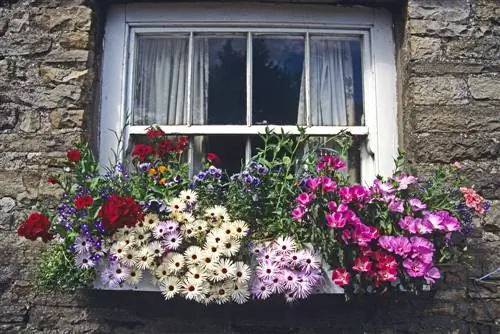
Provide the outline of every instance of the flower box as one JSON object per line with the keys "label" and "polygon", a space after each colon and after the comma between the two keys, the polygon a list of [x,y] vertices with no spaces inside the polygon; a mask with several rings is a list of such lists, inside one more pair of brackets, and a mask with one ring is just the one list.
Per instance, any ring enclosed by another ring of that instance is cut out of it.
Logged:
{"label": "flower box", "polygon": [[[473,215],[483,217],[490,204],[472,189],[462,187],[459,165],[439,169],[429,180],[419,180],[403,170],[403,158],[397,160],[396,172],[389,178],[378,177],[370,186],[352,183],[344,171],[347,166],[341,155],[317,154],[319,146],[303,134],[299,138],[268,132],[264,137],[265,146],[240,173],[225,178],[217,164],[222,163],[215,153],[210,153],[200,172],[191,177],[182,156],[188,145],[187,138],[181,137],[174,141],[155,126],[147,132],[148,144],[138,144],[132,150],[130,168],[118,163],[101,175],[94,157],[85,145],[68,152],[68,173],[50,177],[49,182],[62,188],[64,193],[56,212],[33,213],[19,228],[18,234],[31,240],[56,241],[41,262],[38,278],[39,285],[53,289],[61,288],[57,282],[64,282],[64,288],[92,285],[97,289],[160,291],[167,300],[177,295],[201,303],[243,303],[251,298],[266,299],[278,293],[289,302],[305,299],[312,294],[373,294],[394,291],[418,292],[429,289],[441,276],[437,265],[459,259],[464,247],[455,241],[454,235],[467,236]],[[304,153],[303,147],[313,148]]]}

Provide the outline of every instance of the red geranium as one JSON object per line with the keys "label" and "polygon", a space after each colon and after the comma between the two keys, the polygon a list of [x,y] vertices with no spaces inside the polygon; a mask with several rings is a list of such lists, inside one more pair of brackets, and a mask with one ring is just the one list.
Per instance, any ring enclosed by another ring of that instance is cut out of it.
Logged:
{"label": "red geranium", "polygon": [[154,150],[151,146],[143,144],[139,144],[135,145],[133,150],[132,152],[132,156],[136,156],[140,161],[143,161],[147,159],[150,155],[154,154]]}
{"label": "red geranium", "polygon": [[215,165],[219,164],[221,160],[220,159],[215,153],[208,153],[207,156],[207,160],[211,162],[211,163]]}
{"label": "red geranium", "polygon": [[147,129],[146,136],[149,138],[151,138],[163,136],[166,134],[159,128],[155,128],[151,127]]}
{"label": "red geranium", "polygon": [[49,217],[41,213],[37,212],[31,214],[25,222],[19,226],[18,231],[18,236],[23,236],[28,239],[34,241],[40,236],[45,243],[52,238],[51,234],[49,232],[50,224]]}
{"label": "red geranium", "polygon": [[134,227],[138,221],[142,221],[144,217],[143,213],[138,203],[131,197],[121,197],[115,194],[107,199],[100,210],[99,215],[102,219],[105,230],[111,232],[116,230],[125,226]]}
{"label": "red geranium", "polygon": [[157,152],[160,157],[162,157],[164,156],[175,149],[175,144],[170,140],[163,140],[158,146]]}
{"label": "red geranium", "polygon": [[179,152],[181,152],[188,148],[189,144],[189,138],[186,136],[180,136],[178,140],[175,146],[176,146],[176,150]]}
{"label": "red geranium", "polygon": [[81,152],[78,150],[68,150],[67,152],[67,156],[68,160],[72,161],[73,162],[77,162],[81,160]]}
{"label": "red geranium", "polygon": [[94,202],[92,197],[88,195],[84,195],[84,196],[79,197],[75,200],[74,204],[76,208],[81,209],[85,208],[89,206]]}
{"label": "red geranium", "polygon": [[49,176],[47,180],[48,183],[53,184],[57,184],[58,182],[59,181],[55,178],[51,176]]}

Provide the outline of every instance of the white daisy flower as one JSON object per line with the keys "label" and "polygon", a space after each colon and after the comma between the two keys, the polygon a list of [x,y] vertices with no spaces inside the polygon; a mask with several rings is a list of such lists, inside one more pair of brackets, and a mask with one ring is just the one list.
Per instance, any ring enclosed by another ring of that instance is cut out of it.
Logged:
{"label": "white daisy flower", "polygon": [[113,239],[118,240],[124,238],[125,238],[131,234],[132,230],[132,228],[128,226],[125,226],[117,230],[113,236]]}
{"label": "white daisy flower", "polygon": [[235,283],[231,286],[233,287],[231,295],[231,299],[235,302],[239,304],[242,304],[248,301],[250,297],[250,294],[247,283]]}
{"label": "white daisy flower", "polygon": [[159,222],[159,223],[155,225],[152,229],[152,233],[154,238],[157,239],[162,239],[167,232],[167,223],[165,222]]}
{"label": "white daisy flower", "polygon": [[159,241],[156,241],[152,242],[147,246],[154,255],[156,257],[161,257],[164,252],[164,250],[160,242]]}
{"label": "white daisy flower", "polygon": [[213,253],[205,250],[200,254],[200,260],[201,258],[200,264],[201,268],[205,269],[206,270],[212,270],[213,268],[213,266],[217,259],[217,257],[212,254]]}
{"label": "white daisy flower", "polygon": [[181,246],[183,238],[182,238],[181,234],[177,232],[173,232],[166,235],[162,244],[168,250],[176,250]]}
{"label": "white daisy flower", "polygon": [[239,220],[237,220],[233,222],[234,233],[237,238],[242,238],[248,234],[249,230],[249,228],[245,221]]}
{"label": "white daisy flower", "polygon": [[206,221],[202,220],[196,220],[194,223],[195,229],[197,234],[200,234],[206,231],[207,231],[208,225]]}
{"label": "white daisy flower", "polygon": [[126,252],[130,247],[125,241],[119,241],[115,243],[114,243],[110,249],[110,255],[117,258],[119,260],[120,260],[125,256]]}
{"label": "white daisy flower", "polygon": [[132,267],[135,266],[137,257],[137,253],[135,249],[129,248],[123,254],[122,258],[119,259],[119,262],[128,267]]}
{"label": "white daisy flower", "polygon": [[165,222],[166,226],[166,233],[171,233],[177,231],[177,230],[179,227],[179,223],[173,220],[170,220]]}
{"label": "white daisy flower", "polygon": [[288,254],[287,255],[285,259],[285,260],[291,267],[295,267],[300,265],[305,251],[303,250],[298,250],[300,251],[295,251]]}
{"label": "white daisy flower", "polygon": [[170,214],[172,220],[177,222],[181,222],[183,218],[182,213],[181,211],[172,211]]}
{"label": "white daisy flower", "polygon": [[92,257],[90,253],[87,252],[83,252],[78,254],[75,256],[75,263],[78,268],[87,269],[89,269],[95,266],[95,262],[92,259]]}
{"label": "white daisy flower", "polygon": [[179,221],[183,224],[187,224],[192,223],[196,220],[192,213],[188,212],[182,212],[181,215],[181,217]]}
{"label": "white daisy flower", "polygon": [[181,232],[183,236],[187,239],[191,238],[196,236],[197,232],[196,230],[196,226],[192,223],[186,223],[188,224],[183,224],[181,227]]}
{"label": "white daisy flower", "polygon": [[230,301],[231,297],[234,292],[234,288],[231,284],[225,283],[223,284],[214,284],[214,285],[211,290],[213,290],[213,300],[218,304],[224,304]]}
{"label": "white daisy flower", "polygon": [[146,229],[150,230],[160,222],[160,220],[157,214],[152,213],[148,213],[144,218],[144,225]]}
{"label": "white daisy flower", "polygon": [[186,203],[180,198],[175,198],[171,200],[170,200],[168,204],[170,208],[172,213],[177,212],[181,212],[185,210],[186,208]]}
{"label": "white daisy flower", "polygon": [[235,272],[234,276],[237,283],[246,283],[250,279],[251,273],[250,267],[243,262],[239,261],[235,263]]}
{"label": "white daisy flower", "polygon": [[256,268],[256,273],[260,279],[265,281],[267,280],[271,280],[275,277],[281,275],[282,272],[281,272],[280,268],[276,264],[271,261],[264,261],[259,263],[259,264]]}
{"label": "white daisy flower", "polygon": [[268,286],[273,294],[279,294],[284,292],[285,290],[285,284],[281,277],[276,276],[271,279],[267,281],[266,282]]}
{"label": "white daisy flower", "polygon": [[169,270],[174,273],[177,273],[184,268],[185,264],[184,256],[182,254],[178,253],[170,253],[168,257],[167,258],[167,262]]}
{"label": "white daisy flower", "polygon": [[74,247],[75,250],[77,254],[87,252],[89,252],[91,248],[91,243],[87,238],[80,236],[79,236],[75,238]]}
{"label": "white daisy flower", "polygon": [[120,286],[120,281],[116,276],[114,271],[110,268],[105,268],[101,273],[101,280],[104,285],[111,288],[116,288]]}
{"label": "white daisy flower", "polygon": [[280,236],[275,242],[274,247],[278,253],[288,253],[296,250],[296,244],[292,237],[287,236],[283,237],[284,236]]}
{"label": "white daisy flower", "polygon": [[315,269],[319,269],[321,266],[321,260],[319,256],[311,252],[306,250],[307,251],[304,251],[300,260],[300,266],[307,272],[309,272]]}
{"label": "white daisy flower", "polygon": [[136,267],[142,270],[151,268],[151,263],[154,259],[154,255],[148,247],[144,247],[135,253],[135,261]]}
{"label": "white daisy flower", "polygon": [[205,217],[209,218],[212,223],[216,223],[220,222],[229,221],[229,216],[225,207],[218,205],[213,207],[206,210],[205,213]]}
{"label": "white daisy flower", "polygon": [[149,228],[146,224],[144,220],[142,221],[138,221],[134,227],[133,228],[133,232],[139,232],[143,233],[149,230]]}
{"label": "white daisy flower", "polygon": [[135,247],[139,245],[139,243],[135,237],[135,235],[131,233],[131,234],[128,235],[124,237],[119,239],[119,241],[122,241],[127,244],[130,248]]}
{"label": "white daisy flower", "polygon": [[199,262],[202,260],[201,255],[203,251],[200,247],[196,246],[189,246],[184,253],[186,260],[187,263],[192,265],[193,264],[201,263]]}
{"label": "white daisy flower", "polygon": [[168,263],[162,263],[161,265],[157,267],[154,273],[155,277],[160,281],[167,278],[170,274],[169,267]]}
{"label": "white daisy flower", "polygon": [[184,296],[187,300],[191,300],[200,301],[204,298],[205,290],[206,292],[205,286],[203,283],[198,280],[186,279],[181,282],[181,287],[180,291]]}
{"label": "white daisy flower", "polygon": [[196,202],[197,198],[197,193],[192,190],[184,190],[180,192],[180,198],[187,203],[192,203]]}
{"label": "white daisy flower", "polygon": [[224,222],[221,226],[220,228],[226,236],[227,237],[234,237],[236,232],[235,226],[233,223],[229,222]]}
{"label": "white daisy flower", "polygon": [[297,289],[298,285],[298,276],[293,272],[289,270],[285,270],[283,273],[283,280],[285,284],[286,289],[291,291],[295,291]]}
{"label": "white daisy flower", "polygon": [[137,245],[141,246],[148,241],[149,233],[148,233],[141,229],[138,229],[134,230],[131,236],[133,237],[133,243],[137,244]]}
{"label": "white daisy flower", "polygon": [[224,230],[222,229],[217,228],[213,229],[207,234],[206,238],[207,244],[214,245],[215,243],[218,247],[219,246],[225,242],[230,239],[230,236],[226,235]]}
{"label": "white daisy flower", "polygon": [[236,270],[236,265],[229,259],[220,259],[214,264],[213,269],[217,272],[217,276],[214,275],[214,281],[218,281],[229,278],[234,277]]}
{"label": "white daisy flower", "polygon": [[166,300],[173,298],[176,294],[180,292],[180,288],[181,288],[180,282],[177,278],[173,276],[169,276],[160,282],[160,289],[162,293],[162,294]]}
{"label": "white daisy flower", "polygon": [[223,243],[221,247],[221,251],[224,255],[228,256],[232,256],[238,253],[240,249],[240,244],[236,239],[232,239],[232,238],[228,240],[227,240]]}
{"label": "white daisy flower", "polygon": [[208,276],[207,272],[201,268],[199,267],[191,267],[187,273],[186,272],[186,277],[190,279],[197,280],[201,282],[205,282]]}
{"label": "white daisy flower", "polygon": [[114,274],[116,278],[119,282],[123,282],[124,281],[128,278],[129,274],[129,269],[126,267],[118,263],[116,263],[110,267],[110,270],[113,271]]}
{"label": "white daisy flower", "polygon": [[220,244],[213,243],[209,243],[207,242],[203,250],[207,253],[213,258],[217,258],[216,259],[220,257],[222,253],[221,250],[223,249],[218,245]]}
{"label": "white daisy flower", "polygon": [[143,274],[142,270],[135,268],[130,268],[129,270],[129,274],[125,282],[126,283],[131,286],[137,286],[141,280],[143,275]]}

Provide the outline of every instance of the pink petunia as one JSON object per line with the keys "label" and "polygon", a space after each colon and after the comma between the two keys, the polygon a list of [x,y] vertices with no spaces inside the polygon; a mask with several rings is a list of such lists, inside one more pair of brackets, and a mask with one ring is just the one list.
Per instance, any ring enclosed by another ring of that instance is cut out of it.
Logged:
{"label": "pink petunia", "polygon": [[321,179],[322,188],[323,192],[334,192],[337,186],[336,182],[327,176],[322,176]]}
{"label": "pink petunia", "polygon": [[298,197],[297,195],[296,201],[299,205],[306,206],[315,198],[314,194],[305,193],[301,193]]}
{"label": "pink petunia", "polygon": [[292,210],[292,219],[295,221],[301,221],[304,217],[306,212],[304,207],[302,206],[298,206]]}
{"label": "pink petunia", "polygon": [[424,210],[427,208],[427,205],[418,199],[416,198],[412,198],[408,200],[408,202],[414,212],[416,212]]}
{"label": "pink petunia", "polygon": [[372,263],[368,257],[364,256],[363,257],[359,257],[354,260],[354,263],[353,270],[360,272],[367,272],[371,271],[372,267]]}
{"label": "pink petunia", "polygon": [[418,260],[408,258],[403,261],[403,266],[410,277],[422,277],[426,274],[427,270],[426,271],[427,266],[426,264]]}
{"label": "pink petunia", "polygon": [[399,190],[403,190],[407,189],[409,185],[414,184],[418,181],[418,179],[412,176],[402,172],[400,175],[396,176],[393,177],[393,179],[399,183],[398,191]]}
{"label": "pink petunia", "polygon": [[434,284],[441,276],[439,270],[435,267],[430,267],[432,268],[428,269],[424,276],[425,281],[426,279],[427,284]]}
{"label": "pink petunia", "polygon": [[327,226],[330,228],[341,228],[345,226],[346,224],[346,220],[344,214],[343,214],[339,212],[335,212],[335,213],[326,215]]}
{"label": "pink petunia", "polygon": [[350,280],[350,273],[344,268],[342,267],[337,269],[332,273],[332,277],[333,283],[339,286],[343,286],[349,284]]}

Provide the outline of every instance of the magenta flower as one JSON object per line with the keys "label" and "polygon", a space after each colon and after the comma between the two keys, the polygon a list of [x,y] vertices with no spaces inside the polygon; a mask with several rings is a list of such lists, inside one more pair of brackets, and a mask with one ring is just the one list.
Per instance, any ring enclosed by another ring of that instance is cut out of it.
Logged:
{"label": "magenta flower", "polygon": [[442,222],[443,218],[439,215],[432,212],[424,212],[424,219],[429,222],[435,230],[441,230],[443,229]]}
{"label": "magenta flower", "polygon": [[416,227],[415,218],[410,216],[406,216],[404,217],[398,221],[398,225],[404,230],[405,230],[411,233],[416,233]]}
{"label": "magenta flower", "polygon": [[330,155],[323,155],[325,156],[321,156],[321,161],[317,163],[316,167],[318,171],[324,170],[327,169],[332,169],[336,170],[343,169],[347,166],[345,162],[340,159],[339,157]]}
{"label": "magenta flower", "polygon": [[425,273],[424,278],[426,280],[427,284],[434,284],[436,280],[438,280],[441,276],[439,271],[436,267],[432,267]]}
{"label": "magenta flower", "polygon": [[336,182],[327,176],[323,176],[321,179],[322,187],[323,192],[334,192],[337,186]]}
{"label": "magenta flower", "polygon": [[446,232],[450,232],[459,231],[461,228],[460,222],[454,217],[450,215],[450,213],[446,211],[439,211],[435,213],[441,218],[441,230],[445,231]]}
{"label": "magenta flower", "polygon": [[350,273],[344,268],[342,267],[337,269],[332,273],[332,277],[333,283],[339,286],[343,286],[349,284],[350,280]]}
{"label": "magenta flower", "polygon": [[388,282],[396,281],[397,279],[397,274],[398,272],[396,268],[387,268],[379,271],[377,276],[378,276],[380,280],[385,281],[390,281]]}
{"label": "magenta flower", "polygon": [[327,204],[328,209],[330,212],[334,212],[337,211],[337,207],[338,207],[336,202],[332,201],[329,201]]}
{"label": "magenta flower", "polygon": [[403,201],[395,197],[391,199],[388,206],[388,210],[391,212],[396,212],[400,213],[404,212],[404,208]]}
{"label": "magenta flower", "polygon": [[384,195],[393,193],[396,190],[391,182],[382,182],[381,180],[377,179],[375,180],[374,181],[374,188],[376,191],[378,193],[384,196]]}
{"label": "magenta flower", "polygon": [[340,188],[339,187],[338,194],[340,195],[342,203],[348,204],[349,203],[353,200],[353,198],[349,187],[345,186]]}
{"label": "magenta flower", "polygon": [[427,205],[416,198],[412,198],[408,200],[408,202],[414,212],[422,211],[423,210],[427,208]]}
{"label": "magenta flower", "polygon": [[362,256],[364,257],[359,257],[354,260],[354,267],[353,265],[352,269],[359,272],[367,272],[371,271],[372,267],[372,263],[368,257]]}
{"label": "magenta flower", "polygon": [[335,212],[335,213],[326,215],[327,225],[330,228],[341,228],[345,226],[346,224],[346,220],[344,214],[339,212]]}
{"label": "magenta flower", "polygon": [[384,249],[388,251],[396,254],[401,256],[405,258],[411,253],[412,249],[412,245],[409,240],[405,237],[399,236],[383,236],[378,239],[379,245]]}
{"label": "magenta flower", "polygon": [[344,242],[346,245],[349,244],[349,243],[351,239],[351,234],[350,230],[346,229],[345,228],[342,232],[342,233],[341,237]]}
{"label": "magenta flower", "polygon": [[309,191],[315,192],[321,184],[321,178],[317,177],[318,178],[313,178],[308,180],[307,183],[307,187]]}
{"label": "magenta flower", "polygon": [[364,187],[360,185],[355,185],[351,187],[350,188],[351,196],[356,200],[359,202],[365,202],[368,198],[370,194],[370,191]]}
{"label": "magenta flower", "polygon": [[433,231],[433,227],[431,223],[427,220],[425,219],[415,218],[413,221],[413,226],[411,226],[410,230],[415,230],[412,233],[422,234],[421,235],[430,233]]}
{"label": "magenta flower", "polygon": [[304,207],[302,206],[297,206],[299,207],[295,207],[292,211],[292,219],[295,221],[301,221],[304,217],[306,212]]}
{"label": "magenta flower", "polygon": [[315,198],[314,194],[302,193],[296,198],[296,201],[299,205],[306,206]]}
{"label": "magenta flower", "polygon": [[403,266],[406,270],[409,276],[412,277],[421,277],[425,275],[427,271],[426,269],[428,265],[418,260],[408,258],[403,261]]}
{"label": "magenta flower", "polygon": [[407,189],[409,185],[416,183],[418,180],[418,179],[414,177],[402,172],[399,176],[393,176],[393,179],[399,183],[398,191],[399,190],[403,190]]}
{"label": "magenta flower", "polygon": [[361,246],[366,246],[374,237],[374,231],[368,226],[362,223],[357,223],[352,233],[352,238],[354,242]]}

